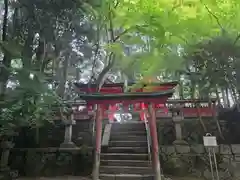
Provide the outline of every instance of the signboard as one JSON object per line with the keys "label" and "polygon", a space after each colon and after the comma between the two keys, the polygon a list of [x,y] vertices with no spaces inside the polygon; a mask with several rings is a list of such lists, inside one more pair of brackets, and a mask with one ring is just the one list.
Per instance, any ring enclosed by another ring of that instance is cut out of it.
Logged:
{"label": "signboard", "polygon": [[208,133],[204,136],[203,137],[203,142],[205,147],[216,147],[217,145],[217,141],[215,136],[213,136],[209,133]]}

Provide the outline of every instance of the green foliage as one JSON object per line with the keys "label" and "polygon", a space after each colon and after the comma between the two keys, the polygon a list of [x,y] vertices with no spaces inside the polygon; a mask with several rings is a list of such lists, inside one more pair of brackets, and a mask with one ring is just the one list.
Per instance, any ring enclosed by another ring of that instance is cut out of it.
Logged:
{"label": "green foliage", "polygon": [[[136,0],[134,1],[119,1],[119,5],[114,10],[115,15],[113,21],[116,29],[121,28],[127,29],[131,27],[131,34],[138,34],[149,39],[149,42],[141,42],[133,41],[132,45],[139,46],[140,49],[143,43],[149,44],[150,48],[145,52],[139,53],[140,59],[138,58],[137,64],[139,64],[137,71],[141,73],[145,76],[153,75],[159,72],[159,70],[169,69],[175,71],[183,68],[183,59],[177,54],[172,46],[180,45],[181,47],[185,47],[205,39],[211,39],[212,37],[220,35],[223,31],[227,31],[229,33],[237,33],[239,25],[237,18],[240,15],[238,9],[240,5],[239,1],[209,1],[199,0],[177,1],[173,0],[171,1],[167,0],[159,1],[155,0],[147,1],[142,0],[140,1]],[[131,62],[136,60],[135,54],[128,56],[128,60],[123,62],[123,67],[127,67],[132,64],[134,64],[134,71],[136,64]],[[128,44],[129,40],[131,42],[134,37],[127,34],[121,38],[122,44]]]}
{"label": "green foliage", "polygon": [[32,128],[38,127],[43,125],[47,122],[51,122],[56,118],[56,114],[63,105],[63,101],[56,94],[53,90],[49,89],[46,82],[44,84],[44,79],[36,73],[31,72],[31,77],[29,71],[23,70],[25,69],[21,69],[14,73],[18,84],[15,88],[10,89],[4,96],[4,101],[2,101],[0,105],[2,110],[0,116],[0,135],[14,135],[15,130],[16,130],[20,127],[26,126]]}
{"label": "green foliage", "polygon": [[[44,1],[30,1],[14,3],[8,8],[15,13],[9,15],[10,19],[8,23],[7,41],[0,43],[1,52],[7,56],[10,63],[4,63],[3,67],[10,73],[0,82],[11,81],[15,87],[5,92],[1,105],[0,124],[3,134],[13,134],[15,129],[19,126],[41,126],[44,122],[53,120],[54,112],[59,110],[63,103],[56,93],[64,86],[69,79],[81,79],[76,77],[69,77],[68,70],[70,65],[74,72],[74,76],[81,65],[85,71],[87,65],[95,66],[96,59],[104,62],[106,67],[113,71],[120,71],[135,81],[135,74],[140,74],[141,78],[162,76],[168,80],[180,80],[180,76],[184,75],[185,79],[183,83],[186,87],[182,88],[194,95],[197,88],[200,94],[207,94],[217,89],[233,86],[238,87],[236,74],[239,74],[239,34],[240,0],[185,0],[181,1],[171,0],[122,0],[114,1],[110,0],[72,1],[67,0],[59,1],[42,0]],[[73,43],[78,52],[72,49]],[[49,88],[50,81],[53,88]],[[140,81],[136,86],[142,85]],[[34,37],[38,34],[38,38]]]}
{"label": "green foliage", "polygon": [[186,62],[190,64],[195,67],[195,71],[198,75],[195,81],[201,86],[200,91],[206,89],[212,89],[210,88],[216,89],[217,86],[223,88],[232,86],[237,86],[237,82],[236,75],[233,75],[238,73],[239,63],[239,56],[240,58],[239,49],[239,45],[235,41],[237,37],[233,38],[229,35],[220,36],[216,37],[211,40],[207,41],[203,41],[197,44],[187,51],[185,53]]}
{"label": "green foliage", "polygon": [[[92,48],[88,46],[89,41],[92,41],[95,37],[91,22],[89,21],[96,11],[92,8],[96,5],[95,1],[89,2],[66,0],[60,1],[56,0],[52,1],[46,0],[41,1],[35,0],[30,1],[18,1],[5,4],[5,12],[13,12],[8,14],[7,29],[5,29],[6,35],[5,41],[0,43],[0,49],[5,58],[0,68],[0,99],[0,135],[13,135],[19,127],[23,126],[36,127],[41,126],[48,121],[53,121],[59,111],[67,111],[62,100],[56,93],[59,88],[60,84],[64,86],[67,78],[63,77],[62,65],[68,57],[71,61],[66,64],[76,67],[84,58],[92,58]],[[84,55],[80,57],[72,48],[71,43],[75,40],[75,49],[82,50]],[[10,87],[6,87],[10,84]]]}

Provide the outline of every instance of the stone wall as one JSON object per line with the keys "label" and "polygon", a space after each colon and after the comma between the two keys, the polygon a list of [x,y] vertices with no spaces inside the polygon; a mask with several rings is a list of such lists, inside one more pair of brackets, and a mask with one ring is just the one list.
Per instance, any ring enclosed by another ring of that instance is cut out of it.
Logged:
{"label": "stone wall", "polygon": [[[36,135],[36,131],[35,129],[23,128],[19,130],[19,135],[15,137],[14,136],[14,140],[15,148],[38,148],[59,147],[62,142],[63,142],[64,138],[64,134],[65,128],[63,124],[59,121],[56,121],[55,124],[49,124],[39,129],[39,136],[38,143],[37,145],[35,137]],[[93,145],[93,136],[92,131],[93,125],[93,121],[89,120],[83,120],[79,121],[76,121],[76,124],[72,126],[72,140],[79,148],[83,145],[92,147]],[[103,129],[104,129],[107,122],[105,119],[103,122]]]}
{"label": "stone wall", "polygon": [[[12,171],[24,176],[50,176],[73,175],[77,175],[86,176],[91,174],[92,166],[92,153],[91,149],[85,148],[76,150],[68,151],[63,151],[56,149],[12,149],[9,161],[10,166]],[[204,148],[204,146],[200,144],[190,146],[186,145],[180,145],[160,146],[160,150],[159,155],[164,175],[169,176],[183,177],[185,176],[198,177],[207,179],[211,179],[210,166],[208,153],[208,149]],[[221,179],[228,180],[235,179],[240,176],[240,145],[219,145],[219,147],[215,148],[216,155],[219,173]]]}
{"label": "stone wall", "polygon": [[[206,179],[211,179],[210,163],[209,158],[208,150],[203,145],[200,144],[191,146],[186,145],[166,146],[160,146],[160,157],[164,174],[176,176],[185,176],[200,177]],[[227,180],[232,179],[236,179],[240,177],[240,145],[220,145],[214,149],[216,156],[217,163],[220,179],[225,179]],[[213,172],[217,173],[216,172],[215,167]],[[212,160],[213,162],[213,155]]]}
{"label": "stone wall", "polygon": [[79,149],[65,151],[57,149],[43,149],[37,148],[39,149],[12,149],[10,154],[9,161],[8,165],[9,165],[10,172],[16,172],[17,176],[38,177],[43,176],[50,177],[66,175],[85,176],[90,175],[92,171],[92,153],[90,149],[83,148]]}
{"label": "stone wall", "polygon": [[[10,172],[8,171],[15,172],[23,176],[44,176],[67,175],[89,175],[92,170],[92,148],[94,145],[94,139],[92,131],[93,125],[93,121],[88,120],[84,121],[77,121],[75,125],[73,125],[72,140],[76,146],[72,149],[65,150],[60,146],[64,140],[64,136],[65,126],[60,122],[55,122],[55,124],[49,124],[46,126],[39,129],[39,136],[38,143],[36,143],[36,130],[34,129],[24,128],[20,129],[18,136],[14,137],[13,143],[13,147],[3,147],[1,143],[1,153],[0,176],[2,171],[4,168],[4,172]],[[103,128],[104,130],[107,121],[103,121]]]}
{"label": "stone wall", "polygon": [[[72,140],[80,149],[73,152],[61,152],[58,148],[64,139],[64,124],[58,123],[44,127],[39,130],[39,144],[34,144],[34,131],[27,129],[14,140],[15,145],[14,149],[10,149],[9,164],[12,170],[18,172],[23,175],[29,175],[33,176],[40,175],[50,176],[66,174],[87,174],[91,173],[92,163],[92,152],[90,147],[93,147],[92,121],[87,120],[83,121],[77,121],[73,128]],[[210,177],[208,154],[202,144],[202,139],[205,133],[198,119],[180,119],[162,119],[157,121],[158,131],[158,137],[160,146],[160,157],[163,170],[165,174],[183,176],[187,174],[206,178]],[[228,144],[227,138],[225,141],[221,138],[214,119],[205,118],[203,121],[207,129],[207,131],[216,136],[219,144],[223,144],[216,149],[218,164],[221,177],[233,177],[237,176],[237,171],[240,171],[240,167],[238,160],[240,161],[240,145],[236,144],[229,146],[224,144]],[[226,136],[226,127],[224,122],[221,122],[221,128],[223,131],[224,136]],[[107,122],[107,121],[103,121],[103,130]]]}
{"label": "stone wall", "polygon": [[[170,118],[168,119],[159,119],[157,122],[159,143],[162,145],[172,145],[176,138],[176,123],[179,123],[181,127],[181,132],[182,136],[181,139],[191,144],[195,143],[202,144],[202,137],[205,133],[198,119],[183,119],[182,122],[175,122]],[[55,147],[59,147],[64,139],[64,125],[59,122],[48,125],[39,129],[39,144],[35,143],[35,129],[26,129],[22,132],[14,139],[15,147],[18,148],[34,148]],[[220,125],[225,139],[222,139],[217,128],[216,121],[212,118],[203,118],[202,120],[207,128],[207,132],[211,133],[213,135],[217,136],[218,143],[225,144],[240,144],[240,129],[235,131],[231,130],[227,128],[226,122],[221,121]],[[72,141],[79,147],[82,145],[92,146],[93,142],[92,129],[93,125],[91,120],[80,120],[75,122],[77,123],[71,127],[73,127]],[[103,123],[103,130],[107,121],[106,119]]]}
{"label": "stone wall", "polygon": [[[190,144],[203,144],[203,137],[206,133],[203,128],[201,124],[197,118],[193,119],[184,119],[179,122],[174,122],[170,117],[169,119],[165,119],[159,120],[157,122],[159,143],[162,145],[172,145],[176,139],[177,138],[176,133],[176,124],[178,123],[181,129],[181,137],[178,137]],[[227,125],[225,121],[219,121],[224,140],[221,136],[217,127],[216,121],[212,118],[203,118],[202,120],[205,126],[206,126],[207,132],[217,137],[217,139],[218,143],[223,144],[240,144],[240,128],[238,131],[229,130]],[[240,123],[239,126],[240,127]]]}

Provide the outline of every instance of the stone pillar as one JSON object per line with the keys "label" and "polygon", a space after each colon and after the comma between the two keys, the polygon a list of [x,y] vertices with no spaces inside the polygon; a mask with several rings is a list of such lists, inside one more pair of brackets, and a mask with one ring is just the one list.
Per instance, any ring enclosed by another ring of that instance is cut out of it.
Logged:
{"label": "stone pillar", "polygon": [[1,144],[2,152],[1,157],[0,170],[3,172],[10,170],[9,169],[8,165],[8,161],[10,153],[10,149],[13,148],[14,144],[12,142],[8,141],[3,141]]}
{"label": "stone pillar", "polygon": [[70,116],[70,118],[66,121],[64,121],[65,126],[65,130],[64,141],[60,146],[60,148],[76,148],[76,146],[72,141],[72,126],[77,123],[76,122],[74,119],[74,115],[73,112]]}
{"label": "stone pillar", "polygon": [[174,123],[175,123],[176,139],[176,140],[172,143],[181,145],[185,145],[189,144],[187,142],[183,140],[182,133],[182,124],[184,119],[183,115],[181,111],[181,107],[180,105],[176,105],[173,109],[172,114],[172,118]]}

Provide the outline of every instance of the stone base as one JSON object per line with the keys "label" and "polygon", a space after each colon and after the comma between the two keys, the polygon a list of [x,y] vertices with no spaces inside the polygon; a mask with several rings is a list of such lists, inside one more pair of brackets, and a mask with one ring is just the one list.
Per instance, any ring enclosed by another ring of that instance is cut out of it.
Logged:
{"label": "stone base", "polygon": [[188,143],[186,141],[182,140],[175,140],[173,143],[173,145],[188,145]]}
{"label": "stone base", "polygon": [[63,142],[60,146],[60,148],[76,148],[78,147],[74,144],[76,143],[70,142]]}
{"label": "stone base", "polygon": [[10,179],[10,174],[9,173],[10,169],[11,168],[7,167],[2,168],[1,166],[0,171],[0,180],[6,180]]}
{"label": "stone base", "polygon": [[0,167],[0,172],[9,172],[10,170],[11,169],[7,166],[8,167]]}
{"label": "stone base", "polygon": [[188,143],[186,141],[182,140],[176,140],[173,142],[174,148],[175,146],[175,151],[178,153],[184,153],[182,154],[186,153],[189,153],[190,151],[190,147]]}

